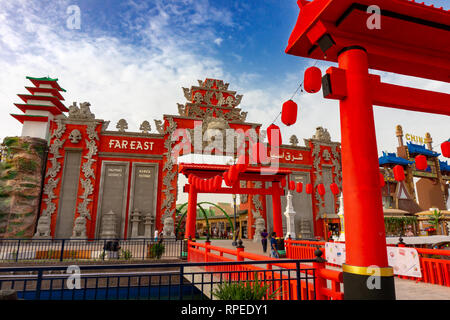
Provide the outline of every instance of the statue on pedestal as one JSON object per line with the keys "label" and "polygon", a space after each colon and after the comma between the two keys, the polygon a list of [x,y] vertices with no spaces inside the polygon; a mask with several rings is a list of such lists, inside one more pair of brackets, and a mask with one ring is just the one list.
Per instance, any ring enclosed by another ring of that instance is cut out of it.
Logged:
{"label": "statue on pedestal", "polygon": [[286,195],[287,202],[286,209],[284,213],[284,214],[286,218],[286,225],[287,229],[286,232],[285,239],[289,239],[289,235],[292,239],[296,239],[295,231],[295,217],[296,213],[293,207],[292,202],[292,195],[289,189],[287,196]]}

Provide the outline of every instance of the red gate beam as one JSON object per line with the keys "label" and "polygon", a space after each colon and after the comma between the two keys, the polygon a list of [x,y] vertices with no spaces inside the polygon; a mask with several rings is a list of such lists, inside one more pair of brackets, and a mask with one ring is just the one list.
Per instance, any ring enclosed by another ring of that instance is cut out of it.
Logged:
{"label": "red gate beam", "polygon": [[[450,115],[450,94],[435,92],[380,82],[380,76],[376,75],[369,75],[371,90],[372,104],[375,105],[413,111],[445,115]],[[323,79],[323,93],[325,98],[341,100],[347,98],[347,89],[346,85],[347,81],[345,69],[330,67]]]}
{"label": "red gate beam", "polygon": [[[323,91],[326,97],[340,100],[341,144],[343,186],[346,230],[346,262],[343,266],[344,276],[344,299],[395,299],[393,269],[387,265],[386,242],[379,176],[378,156],[373,113],[373,104],[409,110],[449,115],[449,96],[444,94],[382,83],[378,77],[369,74],[369,68],[441,81],[450,82],[450,12],[408,0],[298,0],[300,14],[288,42],[286,53],[303,57],[338,62],[339,68],[331,68],[323,80]],[[381,281],[377,287],[372,281],[374,276]],[[379,11],[375,16],[370,7]],[[379,20],[373,26],[371,19]]]}

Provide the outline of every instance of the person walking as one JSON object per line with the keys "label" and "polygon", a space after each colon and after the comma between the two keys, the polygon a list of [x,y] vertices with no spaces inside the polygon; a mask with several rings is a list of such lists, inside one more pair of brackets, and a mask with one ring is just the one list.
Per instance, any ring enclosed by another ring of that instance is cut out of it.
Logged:
{"label": "person walking", "polygon": [[277,248],[276,232],[272,232],[270,239],[271,254],[270,256],[274,258],[279,258],[279,256]]}
{"label": "person walking", "polygon": [[263,251],[265,254],[267,251],[267,242],[268,234],[266,229],[264,229],[262,233],[261,231],[261,235],[262,239],[261,240]]}

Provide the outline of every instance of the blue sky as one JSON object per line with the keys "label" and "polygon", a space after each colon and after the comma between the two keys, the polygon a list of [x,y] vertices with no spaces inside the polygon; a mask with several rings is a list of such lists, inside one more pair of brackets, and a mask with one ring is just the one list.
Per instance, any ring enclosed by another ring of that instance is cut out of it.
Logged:
{"label": "blue sky", "polygon": [[[49,76],[59,78],[60,85],[66,89],[66,103],[90,101],[92,112],[99,118],[111,121],[112,128],[121,117],[128,121],[130,130],[138,131],[139,125],[143,120],[161,119],[163,114],[177,114],[176,103],[185,103],[181,88],[197,84],[197,79],[218,78],[230,83],[230,89],[244,95],[241,108],[249,112],[248,120],[268,126],[281,109],[282,103],[291,97],[303,77],[304,69],[315,62],[285,54],[285,48],[299,11],[296,0],[106,0],[0,0],[0,66],[3,75],[0,79],[0,101],[3,107],[0,130],[0,137],[20,134],[20,124],[7,114],[20,112],[12,104],[20,101],[16,94],[26,92],[23,86],[28,85],[25,76]],[[448,128],[448,117],[385,109],[375,107],[375,115],[379,153],[383,150],[395,151],[395,125],[402,124],[407,132],[423,135],[429,131],[438,143],[450,136]],[[281,126],[285,142],[294,133],[301,140],[312,136],[317,126],[327,127],[335,141],[340,139],[338,107],[336,101],[325,101],[319,93],[314,95],[298,94],[294,99],[300,107],[298,124],[288,128]],[[449,84],[382,73],[384,81],[450,93]],[[79,6],[81,15],[80,29],[68,29],[67,24],[69,16],[67,10],[70,5]],[[425,3],[450,9],[450,3],[445,0],[426,0]],[[327,66],[323,63],[318,64],[324,73]]]}

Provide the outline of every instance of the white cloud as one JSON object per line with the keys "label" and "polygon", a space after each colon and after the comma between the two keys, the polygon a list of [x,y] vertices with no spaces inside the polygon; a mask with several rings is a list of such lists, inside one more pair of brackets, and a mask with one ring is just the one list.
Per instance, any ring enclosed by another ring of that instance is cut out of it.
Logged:
{"label": "white cloud", "polygon": [[214,43],[218,45],[219,46],[222,44],[223,40],[223,39],[219,37],[220,38],[216,38],[214,41]]}

